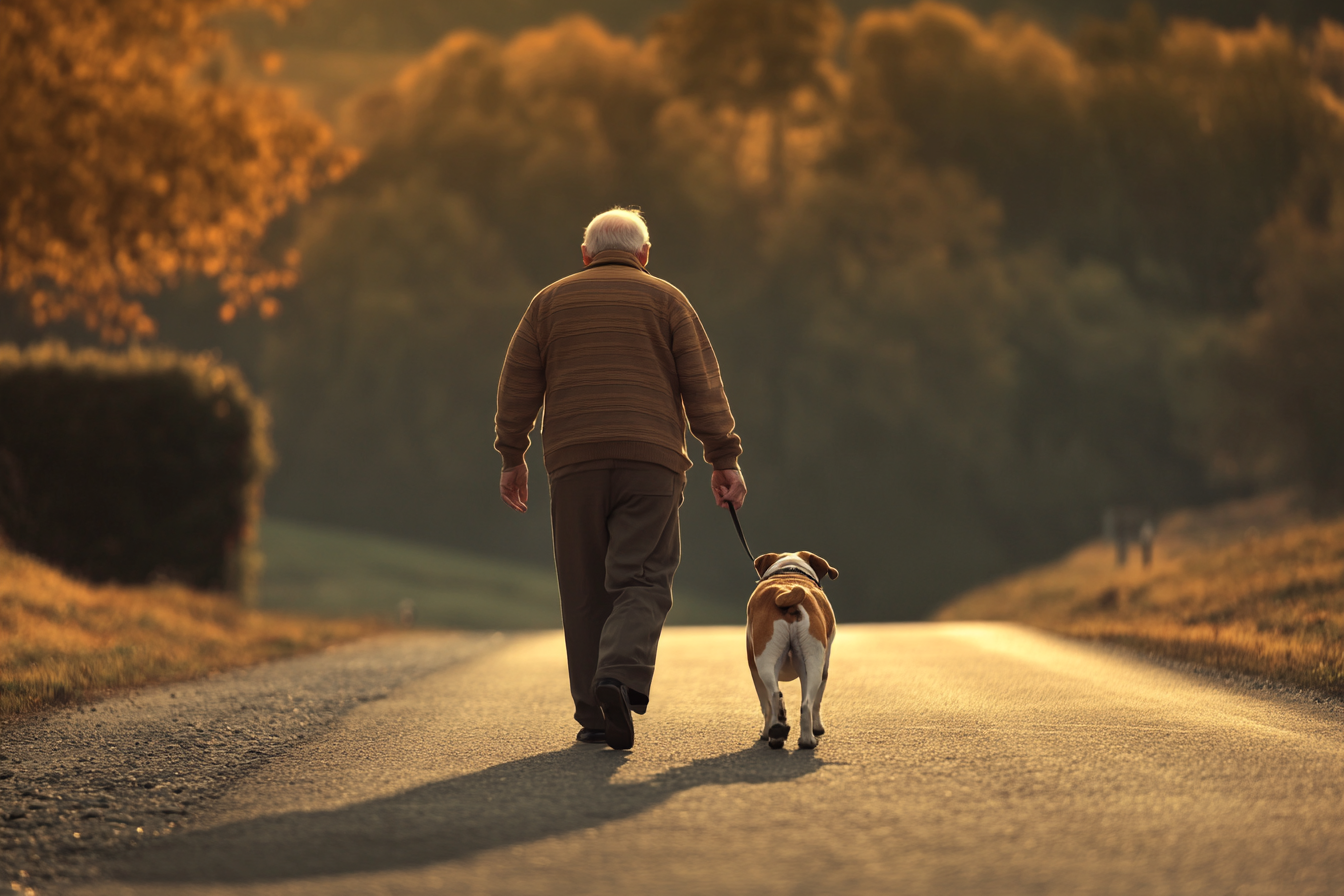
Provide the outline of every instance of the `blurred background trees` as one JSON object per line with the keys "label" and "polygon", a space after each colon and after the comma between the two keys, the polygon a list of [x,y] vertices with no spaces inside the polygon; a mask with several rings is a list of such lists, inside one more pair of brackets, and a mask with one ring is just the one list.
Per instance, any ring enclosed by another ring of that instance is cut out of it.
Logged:
{"label": "blurred background trees", "polygon": [[[238,47],[227,82],[250,76],[294,88],[364,154],[352,175],[273,227],[275,244],[300,248],[303,274],[274,321],[221,332],[211,323],[219,297],[196,285],[149,304],[169,342],[187,348],[218,346],[250,371],[272,403],[280,462],[267,503],[271,513],[409,537],[540,564],[550,556],[545,514],[519,519],[499,506],[491,434],[495,380],[510,333],[534,291],[576,268],[583,224],[616,203],[641,205],[652,225],[653,270],[687,292],[714,338],[746,449],[742,464],[752,491],[744,521],[758,549],[811,548],[845,567],[844,618],[915,618],[964,586],[1057,553],[1094,534],[1109,503],[1172,507],[1252,488],[1302,483],[1321,500],[1344,497],[1344,354],[1344,29],[1310,3],[1034,4],[1004,16],[995,2],[879,8],[820,0],[696,0],[641,7],[603,3],[545,4],[405,3],[387,9],[357,0],[313,0],[287,31],[246,15],[227,19]],[[705,469],[696,466],[684,512],[684,582],[733,606],[750,580],[729,526],[708,500]]]}

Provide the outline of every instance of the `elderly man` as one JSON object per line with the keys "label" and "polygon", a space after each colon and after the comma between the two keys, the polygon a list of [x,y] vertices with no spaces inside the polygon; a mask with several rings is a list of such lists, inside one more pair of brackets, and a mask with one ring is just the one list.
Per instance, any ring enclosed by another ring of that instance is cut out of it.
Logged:
{"label": "elderly man", "polygon": [[648,703],[658,642],[672,600],[671,585],[680,559],[679,510],[690,460],[686,448],[686,426],[702,442],[716,504],[740,508],[747,492],[736,463],[741,451],[713,348],[694,309],[678,288],[646,272],[650,247],[647,225],[638,211],[618,208],[597,215],[586,228],[581,251],[584,269],[546,287],[533,298],[510,343],[498,387],[495,446],[504,460],[499,489],[504,502],[520,512],[527,510],[529,433],[544,402],[544,457],[550,489],[553,541],[572,694],[580,741],[629,750],[634,740],[631,712],[644,713]]}

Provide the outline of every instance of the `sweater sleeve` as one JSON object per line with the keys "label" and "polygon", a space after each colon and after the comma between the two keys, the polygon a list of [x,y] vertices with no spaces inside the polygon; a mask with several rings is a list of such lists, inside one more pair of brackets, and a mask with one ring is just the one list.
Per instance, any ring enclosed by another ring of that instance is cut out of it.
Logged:
{"label": "sweater sleeve", "polygon": [[727,400],[716,355],[700,320],[689,303],[683,299],[674,305],[671,321],[673,355],[675,360],[682,400],[691,432],[704,445],[704,459],[715,469],[737,469],[742,450],[740,438],[734,433],[735,422]]}
{"label": "sweater sleeve", "polygon": [[511,339],[497,388],[497,410],[495,418],[495,449],[501,454],[504,470],[521,465],[530,443],[529,434],[533,428],[545,394],[545,373],[533,323],[535,301],[528,309]]}

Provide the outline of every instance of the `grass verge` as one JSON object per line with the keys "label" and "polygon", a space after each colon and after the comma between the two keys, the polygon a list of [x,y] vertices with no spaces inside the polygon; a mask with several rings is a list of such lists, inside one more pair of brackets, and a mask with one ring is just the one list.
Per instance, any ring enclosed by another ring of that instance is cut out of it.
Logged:
{"label": "grass verge", "polygon": [[33,559],[0,547],[0,718],[72,702],[104,690],[194,678],[226,668],[294,655],[374,633],[382,626],[369,620],[329,620],[297,617],[249,609],[230,598],[196,592],[180,586],[95,586],[76,581]]}
{"label": "grass verge", "polygon": [[[361,532],[267,517],[260,526],[260,547],[265,559],[261,577],[259,605],[265,609],[328,616],[368,616],[399,622],[403,602],[410,602],[416,624],[482,630],[559,629],[562,619],[554,570]],[[668,621],[670,625],[737,623],[742,612],[736,605],[727,609],[679,586]]]}
{"label": "grass verge", "polygon": [[1199,512],[1187,511],[1168,517],[1160,527],[1153,565],[1143,570],[1131,550],[1129,566],[1118,569],[1113,548],[1100,542],[1088,544],[1059,561],[972,590],[947,605],[935,617],[940,620],[1002,620],[1019,622],[1077,637],[1110,641],[1213,668],[1257,675],[1344,696],[1344,518],[1311,520],[1283,494]]}
{"label": "grass verge", "polygon": [[259,590],[260,608],[330,617],[369,616],[399,622],[403,602],[409,602],[417,625],[496,630],[560,627],[560,612],[553,572],[366,533],[267,517],[260,527],[260,548],[265,560]]}

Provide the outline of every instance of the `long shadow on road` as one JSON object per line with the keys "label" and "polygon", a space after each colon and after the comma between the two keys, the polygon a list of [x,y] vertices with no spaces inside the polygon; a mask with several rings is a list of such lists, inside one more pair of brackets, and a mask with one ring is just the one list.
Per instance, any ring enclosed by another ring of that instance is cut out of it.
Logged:
{"label": "long shadow on road", "polygon": [[129,858],[113,876],[132,881],[241,883],[416,867],[466,857],[481,851],[538,840],[635,816],[686,790],[706,785],[769,784],[793,780],[816,771],[823,763],[810,751],[775,752],[760,745],[742,751],[693,761],[637,783],[616,783],[611,779],[627,758],[625,753],[578,746],[502,764],[475,773],[431,783],[401,793],[332,810],[291,812],[182,834],[150,845]]}

